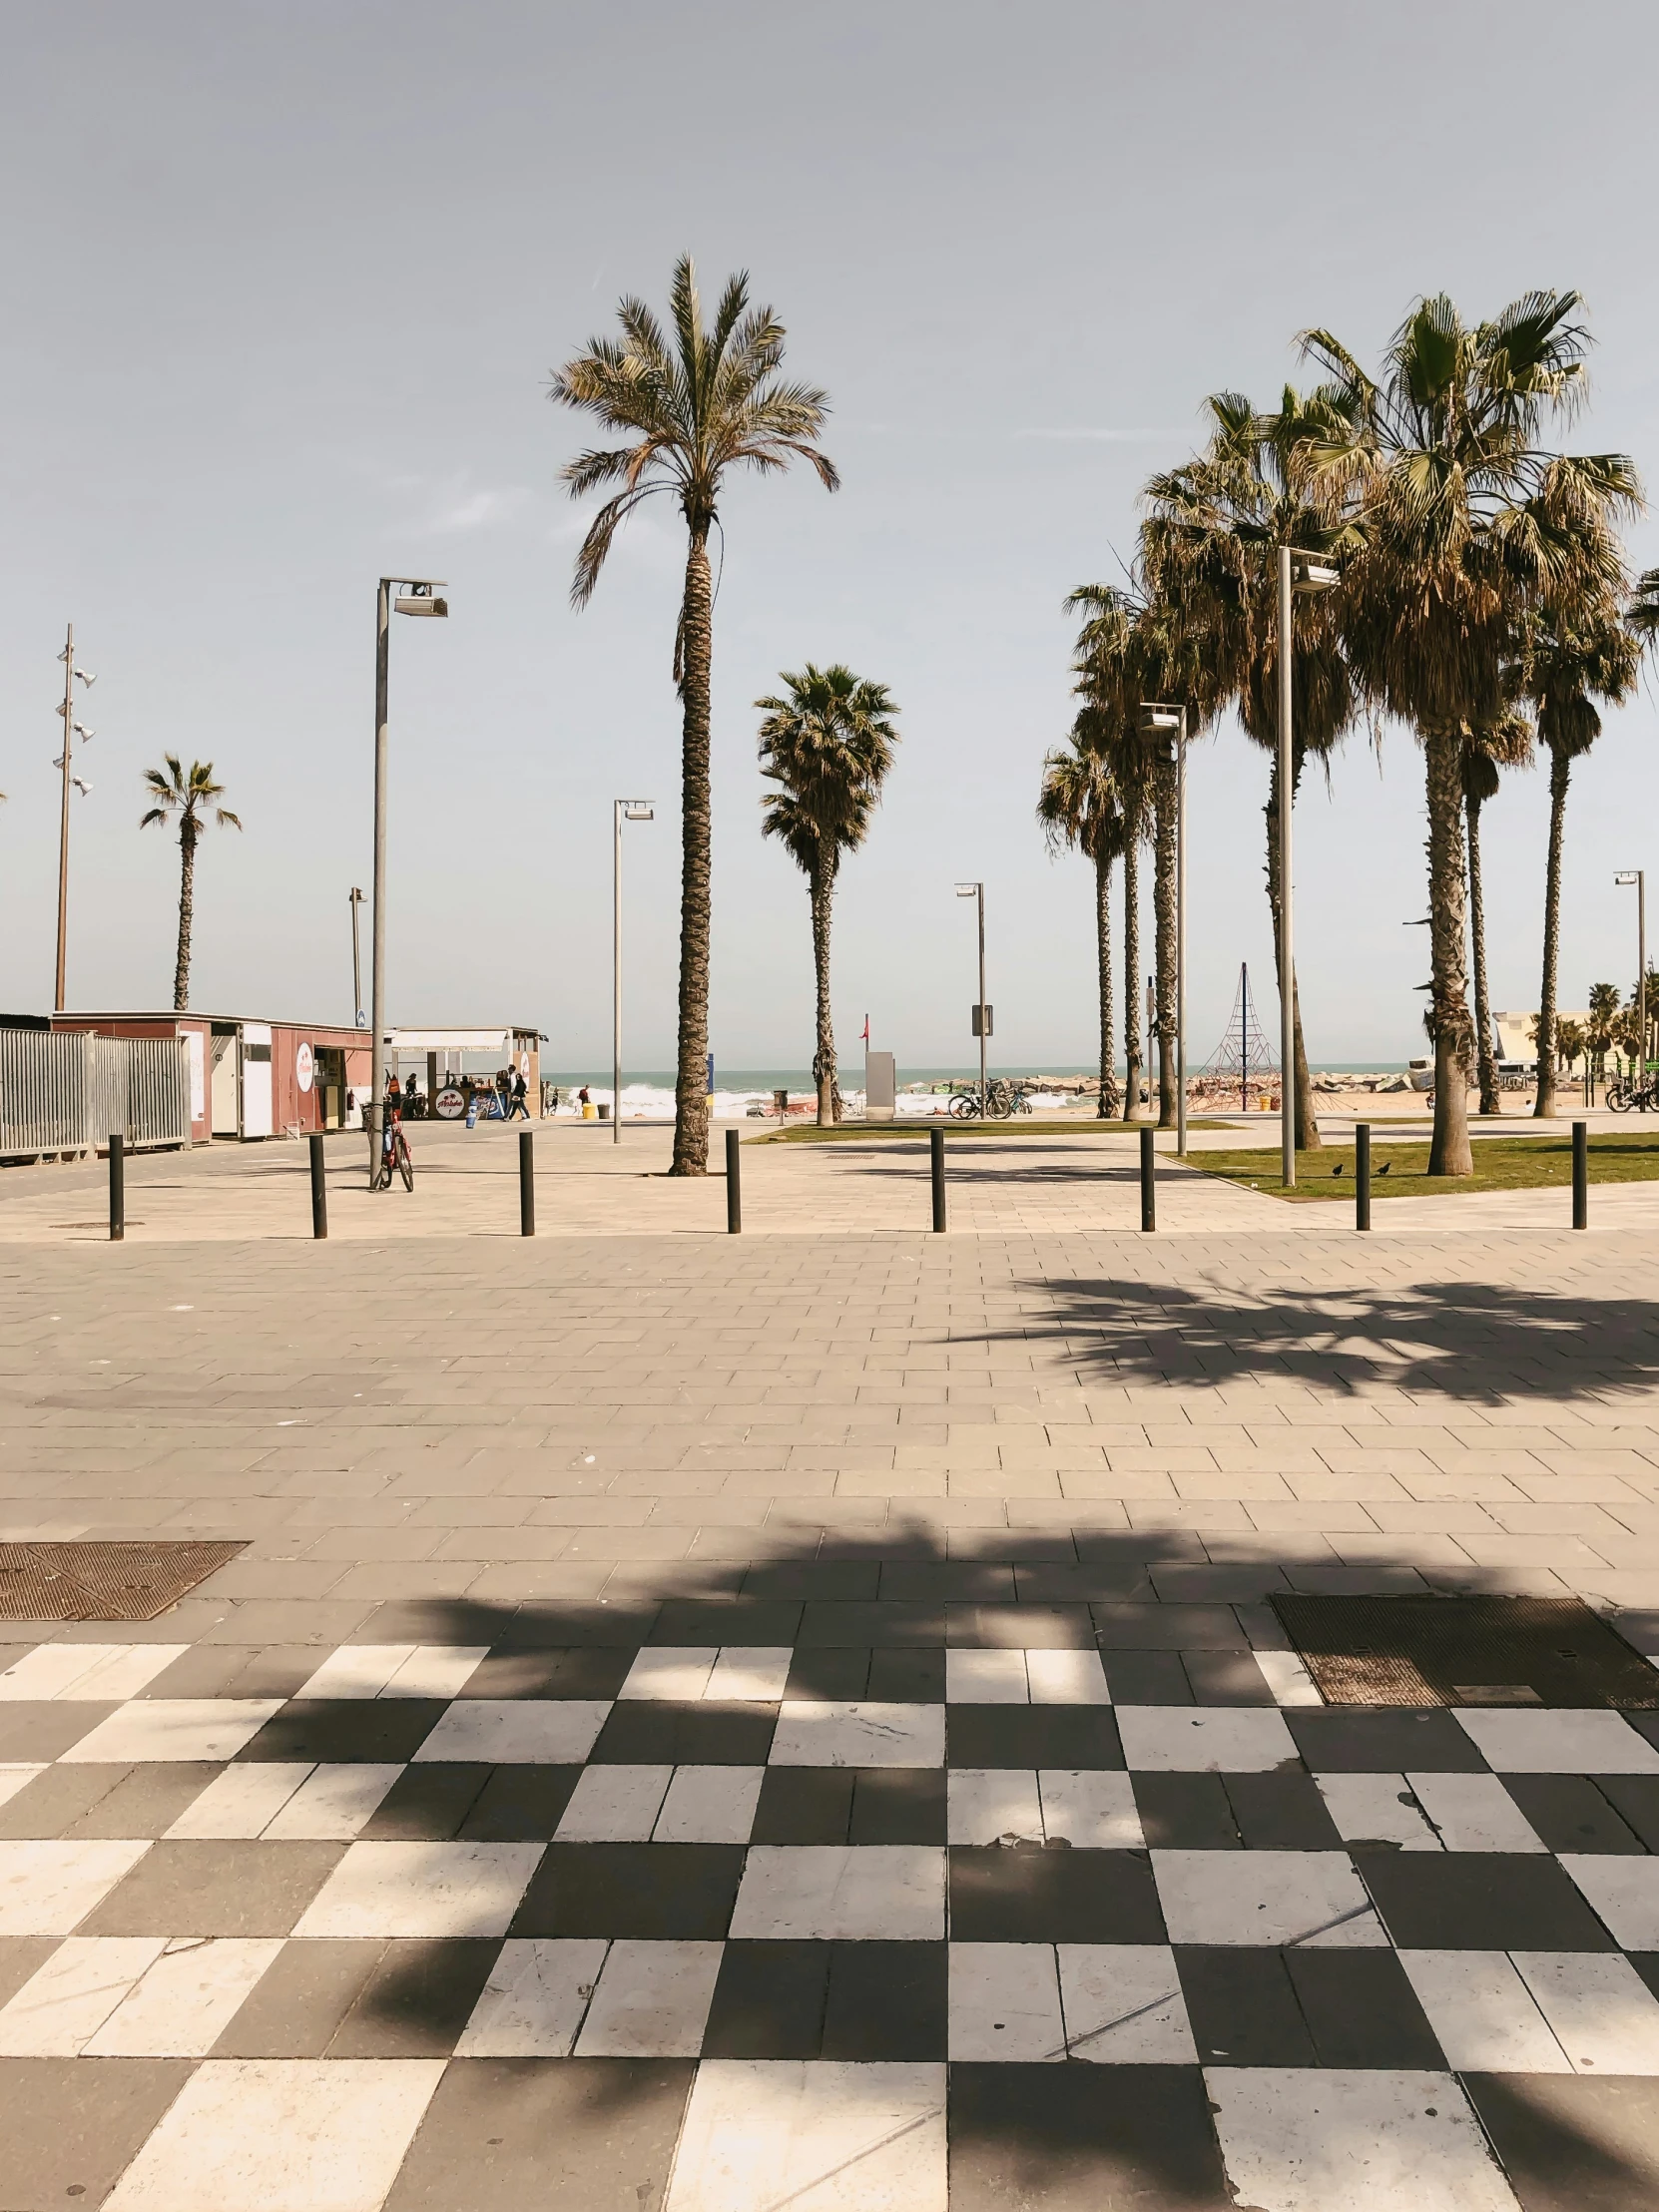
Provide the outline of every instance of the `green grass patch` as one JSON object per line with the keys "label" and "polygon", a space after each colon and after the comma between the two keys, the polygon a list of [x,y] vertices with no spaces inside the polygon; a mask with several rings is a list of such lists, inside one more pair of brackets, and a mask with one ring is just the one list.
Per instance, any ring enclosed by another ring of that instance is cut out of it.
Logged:
{"label": "green grass patch", "polygon": [[[1570,1137],[1477,1139],[1471,1148],[1475,1172],[1467,1177],[1428,1177],[1428,1144],[1394,1141],[1373,1147],[1372,1192],[1374,1199],[1450,1195],[1467,1192],[1571,1187],[1572,1149]],[[1355,1147],[1333,1145],[1297,1153],[1297,1187],[1287,1192],[1280,1178],[1278,1156],[1244,1151],[1190,1153],[1188,1165],[1292,1203],[1354,1202]],[[1615,1183],[1659,1179],[1659,1136],[1594,1136],[1589,1143],[1588,1173],[1591,1183]]]}
{"label": "green grass patch", "polygon": [[[798,1122],[744,1138],[746,1142],[805,1144],[924,1138],[929,1130],[942,1127],[950,1140],[991,1137],[1132,1137],[1142,1124],[1084,1118],[1064,1120],[1031,1116],[984,1122],[941,1116],[909,1117],[889,1123],[848,1122],[824,1130],[812,1122]],[[1189,1119],[1189,1130],[1224,1130],[1233,1126],[1225,1121]],[[1161,1133],[1173,1142],[1174,1129]]]}

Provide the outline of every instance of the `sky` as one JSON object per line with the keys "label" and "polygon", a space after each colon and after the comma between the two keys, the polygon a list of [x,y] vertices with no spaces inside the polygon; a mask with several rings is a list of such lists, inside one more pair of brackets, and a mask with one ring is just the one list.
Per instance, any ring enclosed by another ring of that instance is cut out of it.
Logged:
{"label": "sky", "polygon": [[[1626,450],[1659,483],[1659,307],[1644,249],[1656,18],[1614,0],[1572,14],[1530,1],[1088,4],[542,4],[10,5],[1,96],[0,789],[0,1005],[35,1012],[51,1005],[58,843],[58,662],[68,621],[96,684],[71,830],[69,1004],[154,1007],[171,996],[178,846],[140,824],[143,773],[167,751],[211,761],[245,827],[208,835],[197,867],[195,1006],[323,1022],[350,1017],[349,887],[370,882],[374,583],[387,570],[447,579],[449,622],[398,622],[392,641],[389,1013],[399,1023],[538,1022],[558,1068],[610,1060],[611,800],[654,799],[658,820],[627,831],[627,1063],[671,1064],[677,946],[679,710],[670,675],[684,535],[666,498],[627,527],[585,612],[567,599],[585,514],[559,482],[585,426],[548,400],[549,377],[636,292],[660,306],[678,254],[692,252],[710,294],[737,268],[788,325],[788,368],[830,392],[833,497],[808,473],[730,486],[714,648],[715,854],[712,1043],[726,1068],[804,1066],[812,1053],[812,956],[803,879],[760,829],[755,700],[805,661],[843,660],[893,693],[903,742],[874,830],[842,873],[834,936],[836,1034],[854,1065],[864,1016],[901,1067],[972,1061],[973,925],[955,880],[983,878],[998,1062],[1086,1065],[1096,1038],[1090,869],[1047,852],[1032,816],[1044,754],[1070,727],[1068,590],[1123,576],[1146,477],[1194,449],[1205,394],[1234,387],[1268,403],[1298,370],[1297,331],[1326,324],[1372,362],[1416,296],[1445,287],[1474,319],[1534,285],[1581,288],[1598,344],[1578,448]],[[1314,1066],[1418,1053],[1425,909],[1421,760],[1406,733],[1357,734],[1297,810],[1298,971]],[[1247,961],[1272,1031],[1261,753],[1225,726],[1190,756],[1190,1065],[1209,1057]],[[1659,796],[1651,680],[1575,771],[1567,822],[1560,1002],[1582,1006],[1591,979],[1634,980],[1634,900],[1612,873],[1648,864]],[[1537,771],[1510,779],[1483,819],[1493,1004],[1537,1005],[1547,786]],[[1632,561],[1659,562],[1659,521],[1630,531]],[[1594,87],[1558,110],[1567,63]]]}

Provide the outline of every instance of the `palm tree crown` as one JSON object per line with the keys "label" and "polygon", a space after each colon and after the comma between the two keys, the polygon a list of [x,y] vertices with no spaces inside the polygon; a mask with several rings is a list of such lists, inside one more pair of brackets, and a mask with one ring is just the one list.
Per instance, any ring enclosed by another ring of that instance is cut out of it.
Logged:
{"label": "palm tree crown", "polygon": [[892,720],[897,711],[884,685],[857,678],[841,663],[821,669],[809,662],[800,673],[783,675],[784,695],[767,695],[755,703],[766,714],[759,733],[762,774],[777,788],[763,797],[763,834],[779,837],[807,876],[812,904],[817,993],[818,1041],[815,1063],[822,1126],[839,1118],[833,1033],[830,994],[830,934],[833,889],[842,854],[862,844],[899,739]]}
{"label": "palm tree crown", "polygon": [[581,452],[562,472],[573,497],[616,486],[595,515],[577,557],[571,598],[579,608],[591,597],[619,525],[646,499],[664,491],[677,497],[688,531],[687,567],[672,667],[683,705],[682,908],[676,1128],[672,1174],[702,1174],[707,1164],[705,1057],[707,1048],[711,895],[710,709],[713,593],[707,541],[718,520],[722,480],[730,467],[777,474],[797,458],[807,460],[830,491],[839,484],[834,466],[816,446],[829,408],[824,391],[780,376],[786,331],[769,306],[750,306],[746,275],[731,276],[707,325],[690,257],[677,263],[670,291],[670,335],[643,301],[629,296],[620,303],[621,339],[596,337],[552,379],[550,397],[593,416],[628,442]]}

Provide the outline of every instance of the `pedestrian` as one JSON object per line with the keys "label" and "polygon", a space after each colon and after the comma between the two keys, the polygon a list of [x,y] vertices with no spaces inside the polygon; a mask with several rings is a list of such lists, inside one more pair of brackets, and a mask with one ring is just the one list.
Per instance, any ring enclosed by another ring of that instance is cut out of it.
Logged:
{"label": "pedestrian", "polygon": [[527,1083],[523,1071],[519,1070],[514,1075],[512,1083],[512,1095],[508,1119],[516,1115],[528,1121],[530,1119],[527,1102]]}
{"label": "pedestrian", "polygon": [[412,1071],[404,1086],[405,1113],[410,1118],[418,1118],[420,1099],[416,1074]]}
{"label": "pedestrian", "polygon": [[578,1094],[578,1105],[585,1112],[590,1103],[589,1087],[585,1084],[580,1087]]}
{"label": "pedestrian", "polygon": [[509,1118],[512,1092],[512,1080],[510,1068],[503,1068],[498,1071],[495,1081],[500,1117],[504,1120]]}

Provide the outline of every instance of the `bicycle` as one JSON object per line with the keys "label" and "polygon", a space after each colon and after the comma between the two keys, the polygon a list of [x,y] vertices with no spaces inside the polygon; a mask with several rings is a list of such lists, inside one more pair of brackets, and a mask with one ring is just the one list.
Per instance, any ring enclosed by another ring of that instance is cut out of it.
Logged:
{"label": "bicycle", "polygon": [[371,1192],[390,1188],[394,1165],[407,1191],[412,1193],[414,1186],[414,1167],[400,1119],[388,1115],[382,1128],[380,1152],[371,1181]]}
{"label": "bicycle", "polygon": [[1645,1113],[1655,1105],[1655,1090],[1653,1086],[1638,1085],[1629,1076],[1613,1076],[1606,1079],[1604,1102],[1608,1109],[1615,1112],[1625,1112],[1633,1109]]}

